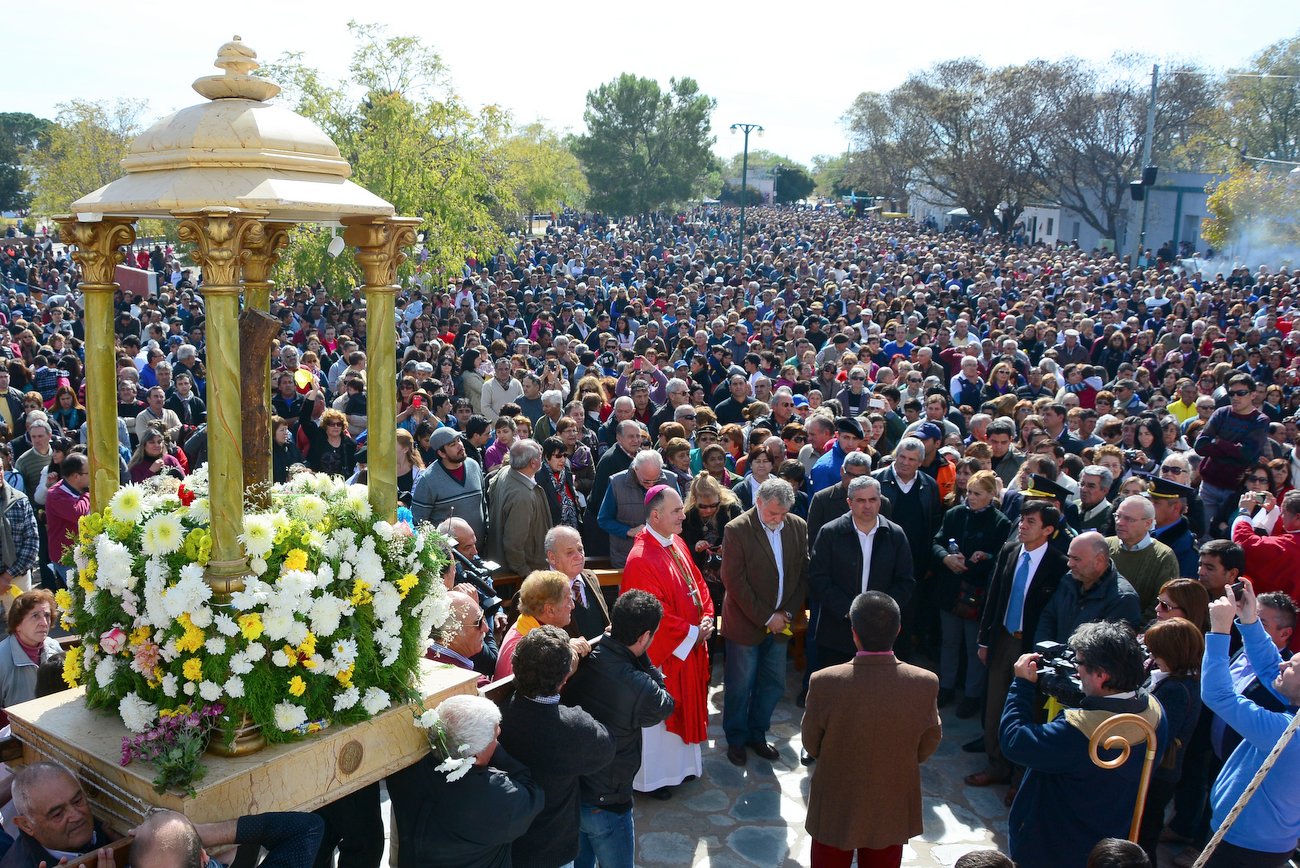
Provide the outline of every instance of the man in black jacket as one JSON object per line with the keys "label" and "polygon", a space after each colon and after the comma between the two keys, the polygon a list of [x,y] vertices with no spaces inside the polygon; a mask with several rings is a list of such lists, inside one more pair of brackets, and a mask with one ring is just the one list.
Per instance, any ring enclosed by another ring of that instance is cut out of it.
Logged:
{"label": "man in black jacket", "polygon": [[596,859],[603,868],[631,868],[634,864],[633,780],[641,764],[642,728],[656,725],[668,719],[674,710],[674,701],[665,688],[662,674],[650,663],[646,653],[662,617],[662,604],[645,591],[631,590],[621,595],[610,610],[611,630],[591,651],[565,686],[563,703],[580,707],[605,726],[615,742],[614,760],[596,773],[584,776],[580,783],[580,835],[577,865],[591,866]]}
{"label": "man in black jacket", "polygon": [[[879,590],[891,596],[902,607],[910,600],[916,587],[911,550],[903,528],[879,515],[881,483],[870,475],[852,479],[848,487],[849,513],[823,526],[813,547],[809,574],[810,596],[821,608],[814,639],[818,647],[818,663],[822,668],[850,661],[856,652],[848,617],[851,601],[866,590]],[[864,552],[871,552],[869,561],[864,558]]]}
{"label": "man in black jacket", "polygon": [[[968,785],[985,786],[1009,781],[1012,769],[1001,753],[998,739],[999,725],[1014,673],[1012,668],[1020,656],[1031,651],[1040,616],[1068,569],[1068,558],[1048,543],[1064,520],[1055,505],[1039,500],[1028,500],[1022,506],[1016,539],[1002,547],[992,573],[978,635],[979,657],[988,669],[984,721],[984,741],[988,765],[985,770],[968,775],[965,780]],[[1015,605],[1011,603],[1013,591],[1016,595]]]}
{"label": "man in black jacket", "polygon": [[524,835],[515,840],[511,848],[514,865],[550,868],[572,864],[579,850],[579,778],[600,771],[614,759],[614,743],[605,727],[580,708],[560,706],[560,691],[573,669],[576,654],[569,645],[569,636],[561,628],[545,625],[529,632],[517,645],[513,659],[515,691],[503,714],[500,742],[517,759],[528,767],[545,794],[545,804]]}

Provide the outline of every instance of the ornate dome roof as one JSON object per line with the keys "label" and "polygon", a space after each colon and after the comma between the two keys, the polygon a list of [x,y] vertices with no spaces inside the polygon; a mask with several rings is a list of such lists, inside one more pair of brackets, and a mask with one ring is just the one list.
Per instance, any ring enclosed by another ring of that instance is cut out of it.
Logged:
{"label": "ornate dome roof", "polygon": [[224,73],[197,79],[192,87],[209,101],[177,111],[154,124],[133,142],[121,164],[127,175],[72,204],[73,212],[168,217],[172,212],[221,207],[268,211],[267,219],[302,222],[334,222],[347,215],[393,215],[393,206],[347,180],[352,170],[330,138],[312,122],[285,107],[266,102],[281,91],[278,85],[250,74],[257,68],[256,54],[237,37],[220,48],[215,65]]}

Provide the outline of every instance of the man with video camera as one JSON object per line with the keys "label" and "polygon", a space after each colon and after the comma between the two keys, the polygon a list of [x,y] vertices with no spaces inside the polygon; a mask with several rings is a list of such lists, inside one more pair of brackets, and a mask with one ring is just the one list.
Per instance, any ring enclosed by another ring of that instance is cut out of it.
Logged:
{"label": "man with video camera", "polygon": [[[1015,664],[1015,677],[1006,701],[1000,727],[1000,747],[1007,760],[1028,769],[1011,809],[1009,827],[1010,855],[1023,868],[1085,866],[1091,848],[1102,838],[1128,836],[1145,752],[1145,736],[1135,727],[1118,730],[1134,746],[1127,761],[1113,771],[1100,768],[1090,759],[1089,740],[1098,727],[1114,714],[1137,713],[1156,729],[1157,754],[1164,750],[1167,728],[1159,703],[1143,691],[1145,655],[1130,626],[1116,622],[1091,622],[1079,626],[1068,640],[1083,697],[1079,708],[1068,708],[1050,723],[1036,724],[1039,673],[1049,665],[1038,652],[1022,655]],[[1100,750],[1103,760],[1117,757],[1116,751]]]}

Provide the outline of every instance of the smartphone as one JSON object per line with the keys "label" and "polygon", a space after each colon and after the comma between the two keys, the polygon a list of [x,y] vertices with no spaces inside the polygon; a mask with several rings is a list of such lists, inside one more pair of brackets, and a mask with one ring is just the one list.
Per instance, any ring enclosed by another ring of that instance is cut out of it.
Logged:
{"label": "smartphone", "polygon": [[874,409],[883,409],[886,407],[886,403],[884,399],[874,398],[869,401],[869,406]]}
{"label": "smartphone", "polygon": [[1229,587],[1236,601],[1239,602],[1243,599],[1244,593],[1244,582],[1238,581],[1231,584]]}
{"label": "smartphone", "polygon": [[415,395],[412,401],[412,406],[417,409],[422,408],[422,397],[418,395]]}

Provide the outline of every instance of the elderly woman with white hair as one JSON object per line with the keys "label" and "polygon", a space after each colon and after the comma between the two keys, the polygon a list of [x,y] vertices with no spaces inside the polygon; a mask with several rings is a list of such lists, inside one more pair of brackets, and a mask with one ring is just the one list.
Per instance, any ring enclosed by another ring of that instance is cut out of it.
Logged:
{"label": "elderly woman with white hair", "polygon": [[420,717],[420,725],[428,729],[432,751],[416,764],[387,777],[387,787],[392,803],[401,864],[426,868],[509,865],[511,843],[525,833],[543,806],[543,792],[526,767],[498,745],[501,715],[497,706],[487,699],[474,695],[455,695]]}

